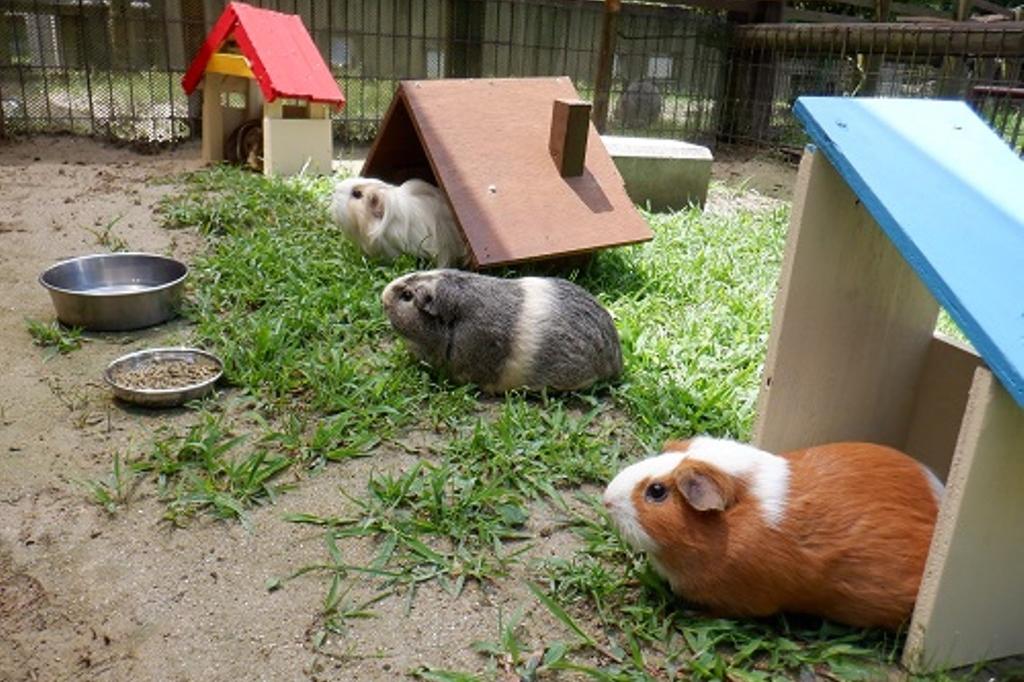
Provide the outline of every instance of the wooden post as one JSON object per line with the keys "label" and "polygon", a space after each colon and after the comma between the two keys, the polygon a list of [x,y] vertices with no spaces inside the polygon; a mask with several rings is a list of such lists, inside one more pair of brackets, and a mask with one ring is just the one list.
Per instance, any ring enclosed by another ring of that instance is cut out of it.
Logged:
{"label": "wooden post", "polygon": [[110,42],[111,68],[117,70],[123,70],[130,68],[130,43],[128,29],[130,5],[130,0],[111,0],[108,10],[108,33]]}
{"label": "wooden post", "polygon": [[167,70],[185,70],[189,64],[186,57],[182,16],[182,3],[178,0],[169,0],[164,6],[164,10],[162,18],[167,44]]}
{"label": "wooden post", "polygon": [[[178,28],[182,36],[184,60],[189,59],[198,52],[203,43],[206,23],[204,12],[204,3],[200,0],[181,0],[181,22]],[[196,89],[188,98],[188,115],[191,132],[193,136],[202,130],[201,123],[203,108],[202,90]],[[188,61],[183,61],[183,68],[188,67]]]}
{"label": "wooden post", "polygon": [[[858,54],[860,64],[864,73],[864,78],[857,94],[867,96],[876,95],[881,79],[881,70],[884,62],[883,55],[875,52],[880,48],[875,44],[875,36],[871,35],[870,52]],[[891,15],[891,0],[874,0],[874,22],[879,23],[889,22]],[[886,45],[881,47],[882,53],[886,52]]]}
{"label": "wooden post", "polygon": [[549,149],[562,177],[577,177],[583,175],[590,121],[589,117],[591,105],[585,101],[558,99],[554,101],[549,144]]}
{"label": "wooden post", "polygon": [[482,43],[484,28],[486,4],[475,0],[449,0],[449,50],[450,58],[446,66],[446,77],[469,78],[482,76],[483,48]]}
{"label": "wooden post", "polygon": [[218,74],[209,74],[204,77],[202,85],[202,158],[205,163],[214,163],[224,160],[224,142],[225,134],[223,116],[221,104],[221,95],[224,90],[222,86],[225,78]]}
{"label": "wooden post", "polygon": [[[720,128],[719,137],[727,142],[763,140],[770,123],[775,94],[774,85],[776,71],[774,50],[770,48],[739,45],[734,44],[729,48],[726,87],[721,103]],[[754,23],[781,23],[784,3],[779,0],[756,2],[753,12],[729,13],[730,22],[739,24]]]}
{"label": "wooden post", "polygon": [[975,371],[925,571],[907,638],[902,662],[912,670],[947,668],[1024,652],[1024,581],[1020,578],[1024,557],[1024,413],[988,369],[981,367]]}
{"label": "wooden post", "polygon": [[602,32],[600,49],[594,83],[593,115],[593,121],[599,133],[603,133],[606,128],[617,38],[617,31],[621,7],[621,0],[605,0],[602,22]]}

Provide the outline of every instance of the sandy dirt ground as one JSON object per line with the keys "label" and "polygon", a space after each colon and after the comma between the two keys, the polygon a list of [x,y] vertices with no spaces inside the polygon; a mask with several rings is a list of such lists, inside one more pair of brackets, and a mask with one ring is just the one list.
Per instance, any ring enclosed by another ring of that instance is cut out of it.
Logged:
{"label": "sandy dirt ground", "polygon": [[[187,261],[203,246],[197,234],[162,229],[153,208],[162,196],[175,191],[174,175],[199,166],[196,144],[148,157],[81,138],[43,137],[0,145],[0,427],[0,680],[384,680],[400,678],[420,664],[477,670],[483,661],[468,647],[473,640],[496,638],[498,618],[530,599],[516,574],[498,586],[471,586],[457,599],[429,586],[420,590],[407,614],[403,599],[387,599],[374,607],[378,617],[359,622],[344,636],[330,641],[325,654],[311,644],[327,581],[310,574],[268,593],[265,582],[326,558],[319,531],[282,520],[289,511],[343,516],[346,507],[338,488],[360,489],[371,470],[400,469],[416,461],[403,447],[384,447],[370,459],[332,466],[302,480],[274,504],[253,511],[251,531],[237,524],[200,519],[181,530],[161,521],[162,507],[152,491],[140,491],[125,510],[111,516],[89,500],[81,481],[108,477],[114,452],[135,453],[148,444],[158,426],[189,424],[190,413],[184,410],[152,412],[127,408],[113,400],[101,382],[102,368],[115,357],[136,349],[185,341],[189,331],[181,320],[141,332],[89,335],[84,348],[60,357],[33,345],[25,320],[51,321],[54,315],[47,293],[37,282],[38,274],[57,259],[110,250],[115,245],[172,255]],[[766,195],[787,196],[795,172],[790,167],[742,159],[716,166],[716,176],[726,182],[764,188]],[[531,550],[532,557],[568,553],[557,519],[538,513],[531,523],[546,539]],[[352,564],[367,560],[372,547],[366,543],[343,548]],[[541,616],[534,627],[559,629]]]}

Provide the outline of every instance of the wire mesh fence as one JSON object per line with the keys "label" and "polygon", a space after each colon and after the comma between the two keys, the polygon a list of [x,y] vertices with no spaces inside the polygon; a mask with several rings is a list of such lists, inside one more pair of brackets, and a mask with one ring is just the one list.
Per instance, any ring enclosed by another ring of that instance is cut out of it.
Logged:
{"label": "wire mesh fence", "polygon": [[[139,141],[174,141],[197,134],[201,106],[181,92],[180,77],[225,3],[221,0],[11,0],[14,4],[0,13],[0,133],[65,130]],[[592,97],[603,5],[585,0],[259,0],[250,4],[299,15],[347,96],[347,105],[335,118],[335,134],[341,141],[364,142],[372,140],[400,79],[418,78],[571,75],[583,97]],[[639,135],[663,135],[712,142],[716,131],[716,103],[721,90],[728,27],[722,18],[678,7],[628,6],[623,11],[613,73],[608,130]]]}
{"label": "wire mesh fence", "polygon": [[801,145],[805,137],[790,110],[799,95],[922,97],[967,100],[1018,152],[1024,148],[1024,23],[1003,22],[994,24],[820,24],[788,25],[768,24],[735,28],[729,62],[733,65],[722,130],[725,137],[738,141],[774,146]]}
{"label": "wire mesh fence", "polygon": [[[1024,142],[1024,67],[1021,23],[976,26],[903,24],[797,25],[730,25],[724,11],[626,3],[615,26],[606,103],[608,133],[676,138],[711,145],[720,140],[775,146],[801,145],[804,137],[790,112],[794,99],[803,94],[926,96],[966,98],[1019,150]],[[185,97],[179,80],[225,4],[223,0],[3,0],[0,17],[0,135],[63,130],[150,144],[176,141],[199,134],[200,96]],[[600,99],[599,73],[604,3],[589,0],[255,0],[253,5],[299,15],[349,100],[334,119],[335,138],[344,143],[367,143],[374,138],[400,79],[570,75],[584,99]]]}
{"label": "wire mesh fence", "polygon": [[115,0],[107,4],[93,0],[6,0],[0,20],[0,134],[41,130],[63,130],[131,140],[168,141],[188,136],[188,103],[178,83],[185,53],[183,22],[168,10],[179,10],[182,3],[144,3]]}

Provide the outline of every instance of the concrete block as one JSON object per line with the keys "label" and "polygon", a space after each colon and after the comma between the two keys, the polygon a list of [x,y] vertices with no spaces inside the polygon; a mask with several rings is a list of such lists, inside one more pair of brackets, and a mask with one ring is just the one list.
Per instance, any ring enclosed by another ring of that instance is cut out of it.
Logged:
{"label": "concrete block", "polygon": [[667,139],[602,136],[603,141],[625,183],[626,191],[632,201],[642,206],[649,206],[652,211],[666,211],[682,209],[692,204],[703,207],[706,199],[711,172],[712,154],[706,147],[675,140]]}

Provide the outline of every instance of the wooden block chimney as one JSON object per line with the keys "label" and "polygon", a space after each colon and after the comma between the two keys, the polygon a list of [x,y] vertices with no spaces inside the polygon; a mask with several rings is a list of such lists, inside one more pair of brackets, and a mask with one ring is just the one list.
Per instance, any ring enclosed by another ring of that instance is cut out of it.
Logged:
{"label": "wooden block chimney", "polygon": [[567,77],[510,79],[448,79],[401,82],[360,174],[397,184],[416,177],[439,187],[446,195],[471,255],[470,268],[481,269],[537,260],[569,257],[651,239],[654,235],[626,193],[623,180],[588,117],[589,109]]}
{"label": "wooden block chimney", "polygon": [[562,177],[577,177],[583,174],[585,165],[587,141],[590,124],[590,116],[591,104],[582,100],[556,99],[554,103],[549,144],[549,149]]}

